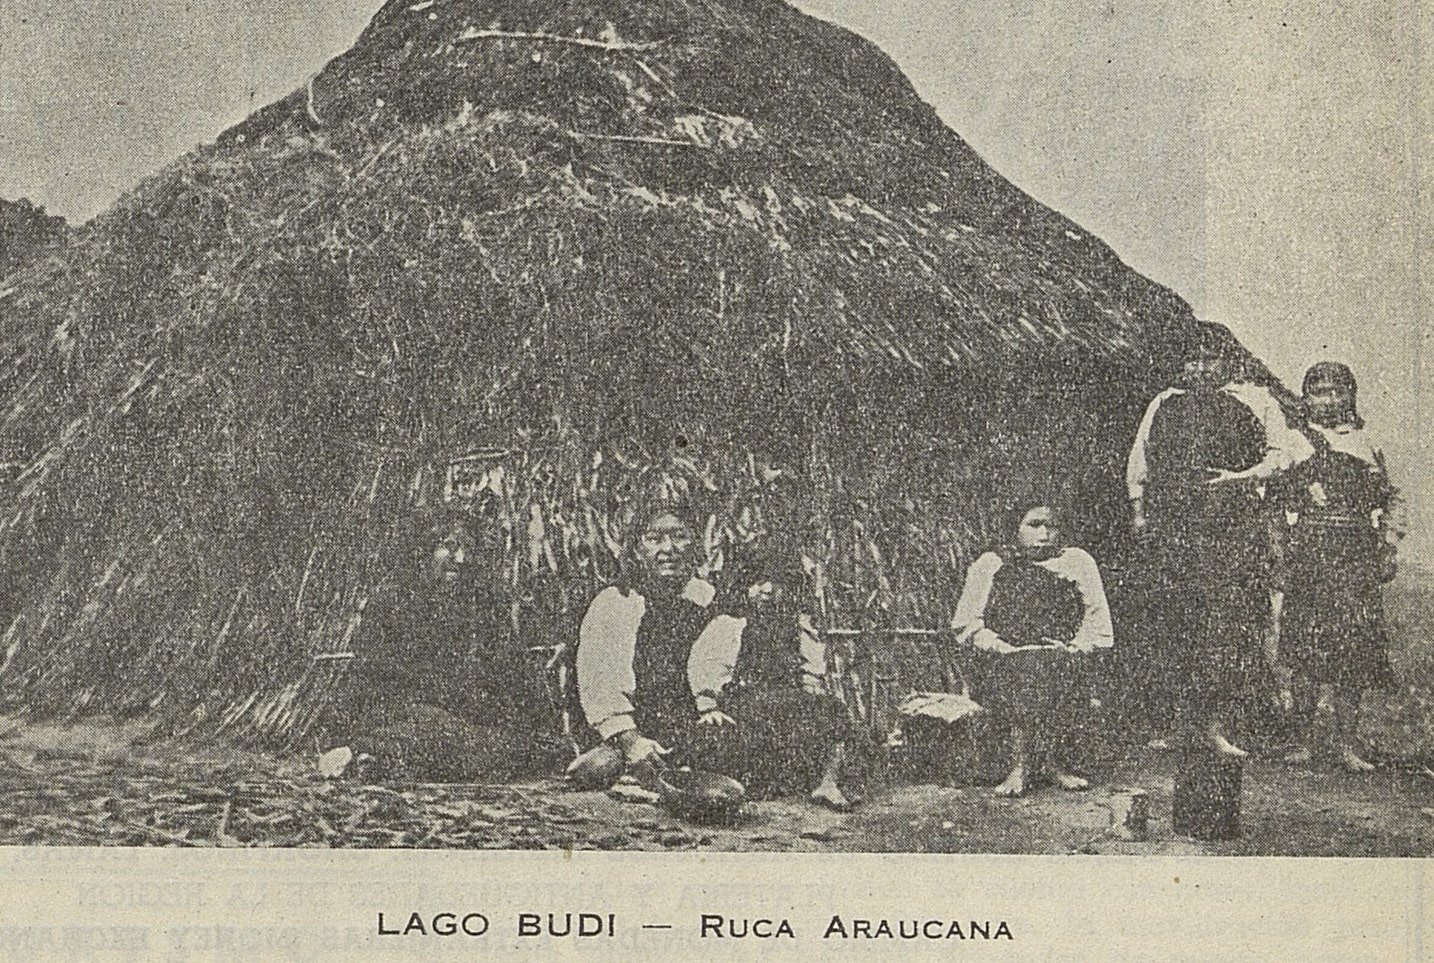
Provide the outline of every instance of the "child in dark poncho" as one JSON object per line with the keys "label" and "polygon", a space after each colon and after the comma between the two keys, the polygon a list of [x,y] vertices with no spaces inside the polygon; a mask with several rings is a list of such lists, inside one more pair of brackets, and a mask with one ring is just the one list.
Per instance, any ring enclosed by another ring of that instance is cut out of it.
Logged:
{"label": "child in dark poncho", "polygon": [[846,707],[821,688],[825,671],[824,648],[815,627],[800,605],[807,578],[795,551],[779,549],[741,562],[725,578],[729,588],[727,605],[746,620],[733,677],[724,692],[735,716],[755,720],[741,734],[742,758],[749,761],[745,779],[780,794],[809,790],[810,801],[840,811],[850,809],[850,802],[839,785],[851,726]]}
{"label": "child in dark poncho", "polygon": [[354,639],[356,655],[343,701],[332,709],[325,723],[333,742],[347,743],[357,758],[369,760],[359,777],[371,779],[411,779],[423,781],[466,781],[502,777],[543,767],[551,753],[521,713],[518,682],[523,667],[503,651],[480,604],[473,565],[474,539],[462,519],[444,515],[413,540],[413,572],[397,570],[387,590],[366,611]]}

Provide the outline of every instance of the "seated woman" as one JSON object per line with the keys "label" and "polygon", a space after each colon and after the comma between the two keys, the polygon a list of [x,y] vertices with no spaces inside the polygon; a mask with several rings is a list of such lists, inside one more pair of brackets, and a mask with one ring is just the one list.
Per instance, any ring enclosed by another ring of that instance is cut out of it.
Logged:
{"label": "seated woman", "polygon": [[368,760],[361,777],[430,781],[465,781],[511,775],[540,768],[551,758],[551,747],[539,743],[525,717],[514,680],[521,678],[522,667],[504,651],[480,603],[481,588],[471,563],[476,543],[463,517],[444,515],[414,533],[407,565],[392,573],[387,585],[365,612],[354,639],[355,654],[344,699],[332,708],[325,723],[330,743],[349,746],[355,758]]}
{"label": "seated woman", "polygon": [[[584,788],[606,788],[626,769],[686,764],[747,780],[749,791],[772,791],[781,781],[773,778],[783,759],[771,750],[779,744],[796,756],[831,755],[833,746],[811,747],[814,736],[829,732],[814,719],[790,713],[789,701],[757,697],[757,688],[732,686],[747,620],[715,604],[717,589],[694,574],[698,559],[697,526],[685,504],[657,500],[640,511],[634,522],[625,583],[602,590],[590,605],[581,625],[576,662],[579,696],[585,717],[602,741],[568,767],[569,782]],[[818,800],[829,803],[841,796],[827,789]]]}
{"label": "seated woman", "polygon": [[982,555],[970,566],[952,623],[959,642],[996,655],[987,692],[977,695],[1010,720],[1012,768],[995,793],[1004,796],[1021,796],[1034,778],[1045,776],[1065,790],[1086,789],[1088,781],[1061,768],[1054,757],[1054,744],[1084,689],[1081,679],[1086,656],[1113,645],[1112,622],[1096,561],[1081,548],[1061,547],[1058,521],[1048,501],[1030,499],[1018,506],[1007,521],[1012,543]]}
{"label": "seated woman", "polygon": [[[824,641],[800,603],[808,578],[795,551],[778,549],[735,564],[727,575],[732,610],[744,616],[746,622],[732,680],[723,690],[723,716],[747,720],[745,725],[735,725],[724,749],[736,751],[731,774],[752,786],[782,794],[808,790],[811,801],[836,811],[848,811],[852,804],[840,786],[852,725],[845,706],[825,690],[826,658]],[[719,731],[726,735],[725,723],[718,721]]]}

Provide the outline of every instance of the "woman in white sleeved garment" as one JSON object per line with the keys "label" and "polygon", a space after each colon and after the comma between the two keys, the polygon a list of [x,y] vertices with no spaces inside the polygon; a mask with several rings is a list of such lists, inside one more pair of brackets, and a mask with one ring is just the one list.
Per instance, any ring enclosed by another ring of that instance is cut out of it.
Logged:
{"label": "woman in white sleeved garment", "polygon": [[785,789],[798,769],[818,780],[812,801],[834,808],[847,807],[835,783],[848,723],[841,705],[795,686],[777,686],[739,678],[757,639],[743,640],[748,618],[717,603],[716,587],[695,574],[698,558],[697,527],[688,507],[679,502],[658,500],[646,505],[635,520],[624,584],[606,588],[593,599],[582,622],[576,660],[578,692],[585,715],[601,742],[569,766],[568,780],[579,787],[606,788],[628,767],[690,765],[738,778],[758,797]]}
{"label": "woman in white sleeved garment", "polygon": [[995,791],[1002,796],[1021,796],[1035,779],[1046,778],[1066,791],[1086,789],[1088,781],[1065,770],[1054,756],[1054,743],[1071,721],[1081,696],[1088,694],[1082,681],[1090,654],[1113,646],[1113,634],[1106,596],[1096,561],[1080,547],[1062,547],[1058,520],[1049,503],[1030,499],[1018,506],[1008,520],[1009,545],[984,553],[970,566],[952,624],[959,642],[993,654],[995,665],[980,699],[1009,721],[1012,764],[1008,775]]}

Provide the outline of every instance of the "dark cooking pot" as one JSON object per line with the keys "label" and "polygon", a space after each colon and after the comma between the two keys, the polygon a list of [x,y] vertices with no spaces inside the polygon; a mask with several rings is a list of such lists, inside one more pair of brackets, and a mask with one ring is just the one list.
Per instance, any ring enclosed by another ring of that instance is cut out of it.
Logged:
{"label": "dark cooking pot", "polygon": [[713,823],[731,821],[739,811],[745,799],[745,788],[740,782],[720,774],[699,770],[664,770],[657,775],[659,802],[662,807],[672,813],[696,822]]}

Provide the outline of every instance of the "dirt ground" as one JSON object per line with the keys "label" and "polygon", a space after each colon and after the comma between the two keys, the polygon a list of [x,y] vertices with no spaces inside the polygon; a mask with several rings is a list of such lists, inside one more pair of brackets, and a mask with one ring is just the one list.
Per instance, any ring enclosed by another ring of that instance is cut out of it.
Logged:
{"label": "dirt ground", "polygon": [[[0,719],[0,844],[81,845],[369,847],[644,850],[1187,854],[1434,856],[1434,774],[1419,763],[1387,763],[1370,775],[1352,775],[1325,767],[1291,767],[1276,758],[1257,758],[1245,766],[1241,839],[1207,844],[1173,834],[1170,823],[1174,754],[1145,746],[1126,748],[1105,764],[1092,790],[1076,794],[1042,788],[1019,800],[997,799],[988,787],[908,784],[877,773],[866,786],[866,798],[853,813],[837,814],[797,799],[749,803],[734,824],[703,827],[615,793],[568,791],[555,776],[504,784],[363,784],[321,777],[311,757],[279,757],[218,745],[200,748],[173,741],[150,742],[151,727],[141,722],[38,725]],[[1119,825],[1135,787],[1147,791],[1151,816],[1147,840],[1122,840]]]}
{"label": "dirt ground", "polygon": [[[1394,583],[1386,595],[1399,690],[1367,697],[1360,732],[1379,768],[1367,775],[1352,775],[1325,764],[1287,766],[1277,740],[1243,767],[1242,838],[1227,842],[1200,842],[1174,834],[1170,818],[1176,754],[1152,748],[1139,738],[1115,745],[1103,734],[1083,771],[1095,778],[1088,793],[1064,793],[1042,787],[1020,800],[997,799],[988,786],[937,786],[878,764],[869,768],[861,805],[851,814],[836,814],[796,799],[749,803],[733,826],[697,826],[644,802],[627,801],[602,792],[569,792],[555,774],[500,784],[361,784],[350,779],[324,780],[313,755],[275,756],[219,743],[159,739],[154,721],[89,720],[60,726],[0,717],[0,845],[376,847],[645,850],[1181,854],[1376,856],[1434,856],[1434,575],[1426,571]],[[1120,825],[1134,789],[1146,792],[1151,816],[1145,841],[1122,840]]]}

